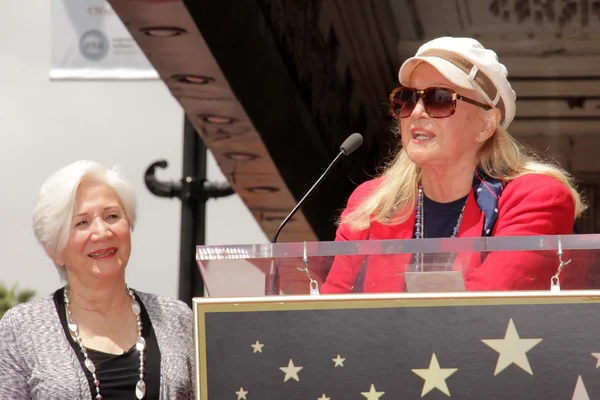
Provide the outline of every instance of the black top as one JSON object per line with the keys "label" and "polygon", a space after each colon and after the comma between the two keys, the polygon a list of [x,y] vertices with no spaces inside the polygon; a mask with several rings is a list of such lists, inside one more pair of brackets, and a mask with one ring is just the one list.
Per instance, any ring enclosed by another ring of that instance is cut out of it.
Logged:
{"label": "black top", "polygon": [[[90,360],[95,364],[97,377],[100,383],[100,392],[104,400],[136,400],[135,390],[139,377],[139,370],[140,365],[139,354],[134,345],[131,349],[120,355],[104,353],[86,347]],[[145,308],[139,297],[135,295],[141,309],[142,328],[142,335],[146,342],[146,348],[144,352],[144,381],[146,385],[146,395],[144,399],[150,400],[159,399],[160,383],[160,366],[161,358],[157,340],[149,317]],[[78,345],[72,337],[68,328],[64,298],[64,287],[54,293],[54,301],[62,325],[67,337],[79,360],[90,387],[92,400],[96,398],[96,390],[91,373],[87,369],[84,364],[85,359]]]}
{"label": "black top", "polygon": [[[440,203],[430,199],[423,195],[424,221],[424,238],[447,238],[451,237],[458,221],[462,209],[465,205],[468,195],[462,198],[448,203]],[[427,253],[423,255],[424,271],[437,271],[451,269],[455,254],[441,253]],[[420,265],[416,265],[416,258],[413,254],[413,264],[415,269],[419,271]],[[417,235],[413,233],[413,239]]]}
{"label": "black top", "polygon": [[448,203],[440,203],[427,198],[424,194],[423,198],[424,216],[424,238],[440,238],[451,237],[454,229],[458,221],[459,216],[468,196],[462,198]]}

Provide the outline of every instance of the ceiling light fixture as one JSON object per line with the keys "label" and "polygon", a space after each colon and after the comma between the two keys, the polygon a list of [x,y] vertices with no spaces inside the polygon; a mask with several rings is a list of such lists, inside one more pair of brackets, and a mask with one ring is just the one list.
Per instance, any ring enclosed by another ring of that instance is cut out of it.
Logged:
{"label": "ceiling light fixture", "polygon": [[[279,222],[286,218],[284,217],[286,216],[267,216],[263,217],[263,220],[267,222]],[[292,223],[296,219],[292,218],[288,221],[288,223]]]}
{"label": "ceiling light fixture", "polygon": [[260,158],[258,155],[250,153],[242,152],[227,152],[223,154],[223,156],[231,160],[238,161],[252,161],[257,159]]}
{"label": "ceiling light fixture", "polygon": [[178,74],[180,75],[175,75],[171,77],[172,79],[182,83],[200,85],[205,85],[213,82],[216,80],[213,78],[208,76],[198,75],[192,75]]}
{"label": "ceiling light fixture", "polygon": [[227,117],[212,115],[201,115],[197,117],[199,118],[203,121],[210,124],[223,125],[232,124],[236,122],[238,120],[232,117]]}
{"label": "ceiling light fixture", "polygon": [[240,137],[247,132],[230,132],[225,130],[220,127],[214,126],[205,126],[200,131],[205,138],[213,143],[219,141],[229,140],[235,138]]}
{"label": "ceiling light fixture", "polygon": [[157,37],[173,37],[181,35],[187,33],[186,29],[175,27],[152,27],[148,28],[143,28],[139,31],[148,36]]}
{"label": "ceiling light fixture", "polygon": [[270,186],[258,186],[254,187],[250,187],[246,188],[246,192],[247,191],[254,194],[270,194],[275,193],[279,191],[279,188],[274,187]]}

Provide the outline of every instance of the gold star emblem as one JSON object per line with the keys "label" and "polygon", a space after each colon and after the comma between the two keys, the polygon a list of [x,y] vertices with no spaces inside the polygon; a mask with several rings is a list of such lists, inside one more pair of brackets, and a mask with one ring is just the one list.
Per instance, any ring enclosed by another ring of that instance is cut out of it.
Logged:
{"label": "gold star emblem", "polygon": [[596,368],[599,368],[600,366],[600,353],[591,353],[592,355],[593,356],[598,360],[596,366]]}
{"label": "gold star emblem", "polygon": [[583,380],[581,376],[578,376],[578,378],[573,395],[572,400],[590,400],[590,398],[585,386]]}
{"label": "gold star emblem", "polygon": [[322,397],[321,397],[316,400],[331,400],[328,396],[327,398],[325,394],[323,394]]}
{"label": "gold star emblem", "polygon": [[236,393],[238,397],[237,400],[246,400],[246,396],[249,392],[244,390],[244,388],[242,387],[240,387],[239,391],[234,392]]}
{"label": "gold star emblem", "polygon": [[253,349],[253,353],[257,353],[258,352],[262,353],[262,349],[264,346],[264,344],[261,344],[258,340],[253,344],[251,346]]}
{"label": "gold star emblem", "polygon": [[337,366],[344,367],[343,362],[344,364],[345,358],[341,358],[341,357],[338,353],[337,357],[332,359],[332,361],[335,363],[334,367],[339,367]]}
{"label": "gold star emblem", "polygon": [[437,389],[448,396],[450,396],[450,392],[446,383],[446,379],[456,372],[458,368],[441,368],[435,354],[433,352],[428,369],[412,369],[413,372],[425,380],[422,391],[421,398],[434,389]]}
{"label": "gold star emblem", "polygon": [[374,384],[371,384],[370,391],[368,392],[361,392],[362,395],[369,400],[377,400],[386,393],[384,392],[380,392],[376,391]]}
{"label": "gold star emblem", "polygon": [[287,367],[280,367],[279,369],[285,373],[284,382],[288,381],[289,379],[293,379],[299,382],[298,372],[304,368],[301,366],[295,366],[292,359],[290,359]]}
{"label": "gold star emblem", "polygon": [[533,373],[526,354],[530,350],[543,340],[539,338],[531,339],[521,339],[518,333],[512,318],[510,318],[504,339],[485,339],[481,341],[499,353],[494,375],[498,374],[512,364],[515,364],[525,371],[532,375]]}

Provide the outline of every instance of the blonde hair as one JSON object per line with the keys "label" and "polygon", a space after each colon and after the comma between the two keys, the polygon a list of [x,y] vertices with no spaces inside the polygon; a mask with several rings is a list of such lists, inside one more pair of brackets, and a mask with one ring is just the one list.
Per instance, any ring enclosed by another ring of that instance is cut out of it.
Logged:
{"label": "blonde hair", "polygon": [[[418,184],[421,178],[421,168],[410,160],[404,149],[400,149],[393,160],[385,167],[381,177],[381,182],[375,190],[355,209],[344,215],[338,223],[347,224],[352,230],[360,230],[368,228],[371,222],[377,222],[388,225],[401,223],[407,220],[415,207]],[[480,148],[478,154],[478,165],[485,174],[491,178],[507,182],[527,174],[543,174],[557,179],[567,187],[573,199],[575,208],[575,218],[579,217],[586,209],[586,205],[577,190],[572,176],[561,167],[540,161],[533,153],[527,150],[521,145],[501,126],[497,125],[495,132]]]}

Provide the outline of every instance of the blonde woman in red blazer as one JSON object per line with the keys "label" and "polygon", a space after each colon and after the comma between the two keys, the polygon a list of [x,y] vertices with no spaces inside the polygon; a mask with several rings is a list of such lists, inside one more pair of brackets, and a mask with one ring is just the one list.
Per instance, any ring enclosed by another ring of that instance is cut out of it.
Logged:
{"label": "blonde woman in red blazer", "polygon": [[[390,111],[397,120],[401,147],[395,158],[380,176],[359,186],[351,196],[339,222],[336,240],[370,240],[570,234],[573,230],[574,220],[585,210],[585,204],[574,187],[571,177],[560,167],[540,162],[524,151],[506,130],[515,116],[516,95],[507,79],[507,69],[498,60],[496,53],[470,38],[441,37],[424,44],[413,57],[404,62],[399,72],[400,87],[390,94]],[[496,252],[487,254],[459,253],[448,256],[413,254],[361,257],[336,257],[320,293],[371,292],[396,292],[406,290],[404,271],[462,270],[467,290],[500,290],[547,289],[558,265],[556,253],[524,252]],[[579,286],[585,282],[584,267],[571,276]]]}

